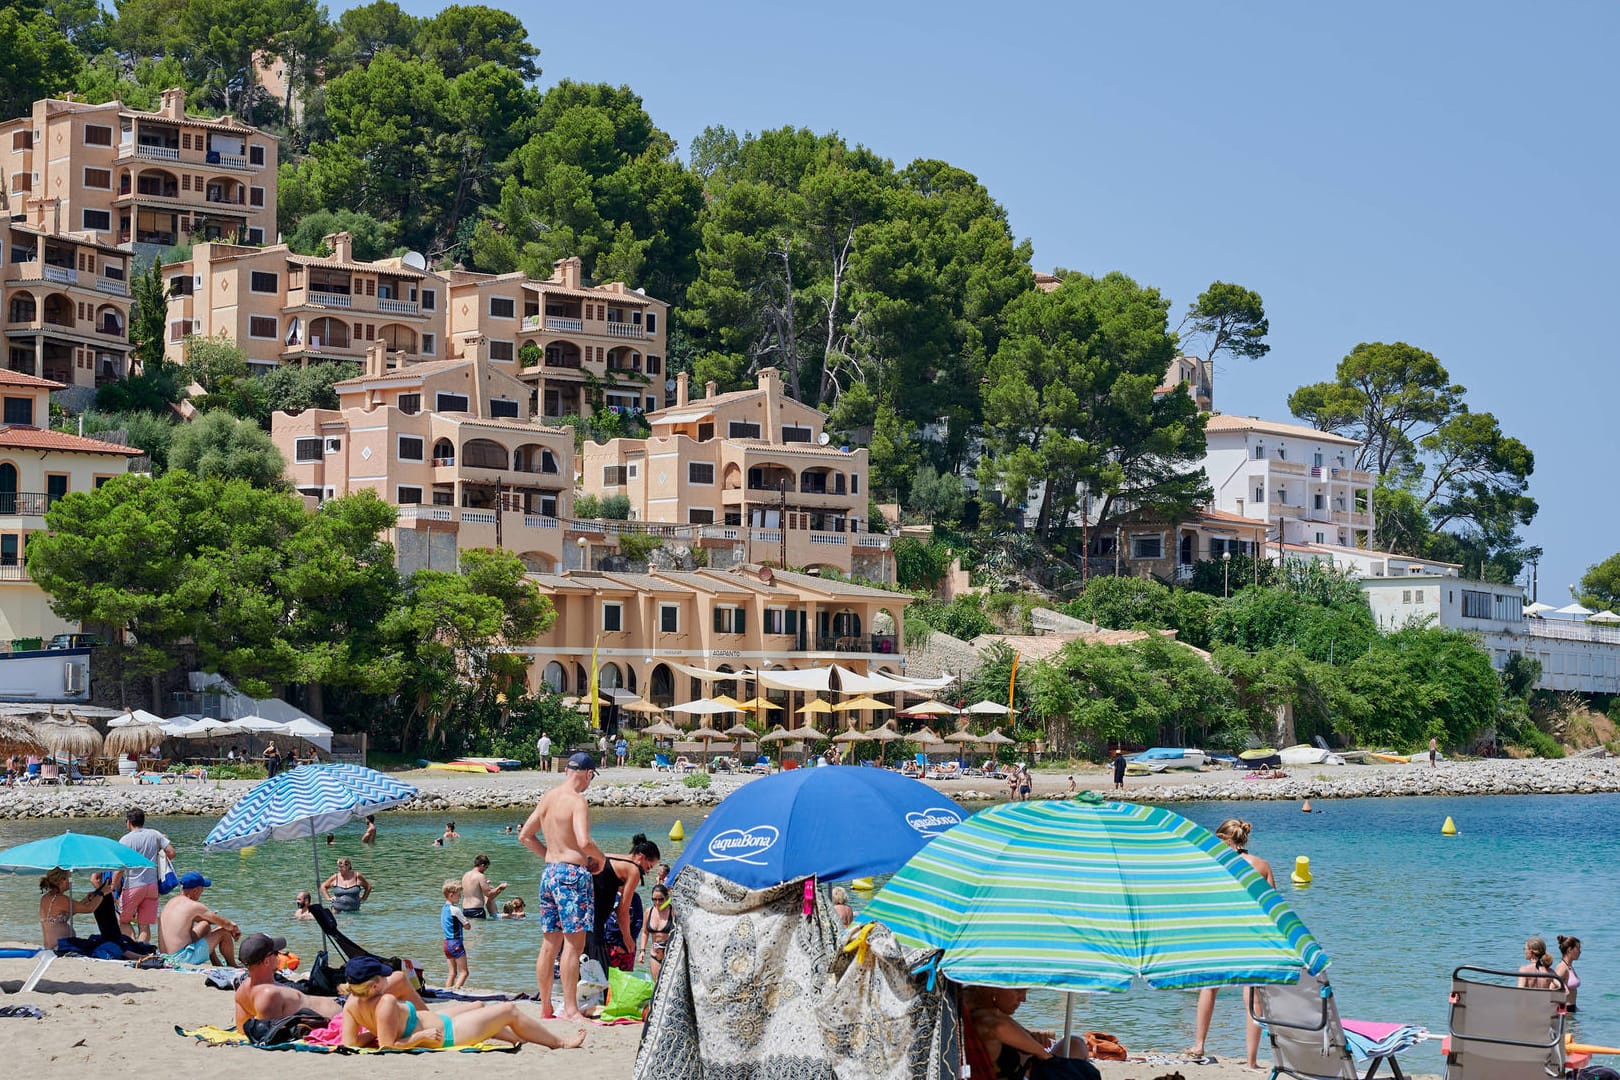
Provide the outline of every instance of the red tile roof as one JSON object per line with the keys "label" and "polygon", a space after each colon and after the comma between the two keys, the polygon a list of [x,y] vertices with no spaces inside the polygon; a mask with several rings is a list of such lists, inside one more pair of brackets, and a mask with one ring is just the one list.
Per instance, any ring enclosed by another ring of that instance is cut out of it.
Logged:
{"label": "red tile roof", "polygon": [[142,450],[86,437],[26,426],[9,425],[0,427],[0,446],[13,448],[86,453],[112,454],[133,457],[145,456]]}
{"label": "red tile roof", "polygon": [[0,369],[0,385],[23,386],[56,390],[66,388],[64,384],[21,372],[4,369]]}

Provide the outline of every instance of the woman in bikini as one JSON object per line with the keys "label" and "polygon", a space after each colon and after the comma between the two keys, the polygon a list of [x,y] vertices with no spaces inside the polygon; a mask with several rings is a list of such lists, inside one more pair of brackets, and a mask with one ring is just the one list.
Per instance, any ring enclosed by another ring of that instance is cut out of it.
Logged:
{"label": "woman in bikini", "polygon": [[553,1049],[581,1047],[587,1033],[581,1028],[566,1036],[555,1035],[538,1019],[520,1011],[514,1002],[465,1003],[438,1011],[418,1007],[383,990],[384,981],[392,970],[385,961],[367,955],[353,959],[345,967],[346,985],[341,989],[350,995],[342,1010],[342,1044],[347,1047],[374,1045],[380,1048],[443,1048],[474,1045],[491,1039],[515,1044],[532,1043]]}
{"label": "woman in bikini", "polygon": [[1518,985],[1522,988],[1539,989],[1550,989],[1553,985],[1554,964],[1548,954],[1545,940],[1539,937],[1531,937],[1525,942],[1524,949],[1525,964],[1519,969]]}
{"label": "woman in bikini", "polygon": [[[1215,831],[1216,835],[1232,848],[1272,887],[1276,885],[1271,865],[1265,860],[1249,853],[1247,847],[1252,830],[1252,823],[1232,818],[1222,822]],[[1197,1007],[1194,1045],[1186,1051],[1189,1056],[1199,1060],[1205,1056],[1204,1048],[1211,1022],[1217,992],[1214,987],[1200,989]],[[1258,1056],[1261,1034],[1259,1025],[1253,1021],[1250,1009],[1252,1002],[1252,988],[1245,987],[1243,991],[1247,1060],[1248,1068],[1259,1069]]]}
{"label": "woman in bikini", "polygon": [[99,892],[93,893],[83,901],[75,901],[70,894],[71,876],[67,870],[57,867],[47,872],[38,882],[42,893],[39,906],[42,941],[45,949],[54,949],[62,939],[74,937],[72,919],[74,914],[95,912],[102,898]]}
{"label": "woman in bikini", "polygon": [[652,901],[651,907],[645,916],[639,948],[640,955],[646,959],[651,979],[656,983],[662,965],[668,941],[674,927],[674,913],[669,898],[668,888],[662,884],[654,886],[651,893]]}
{"label": "woman in bikini", "polygon": [[1572,965],[1581,956],[1581,943],[1578,937],[1559,935],[1557,941],[1561,957],[1553,972],[1563,981],[1566,989],[1566,1010],[1570,1012],[1577,1011],[1576,1002],[1577,991],[1580,985],[1580,979]]}

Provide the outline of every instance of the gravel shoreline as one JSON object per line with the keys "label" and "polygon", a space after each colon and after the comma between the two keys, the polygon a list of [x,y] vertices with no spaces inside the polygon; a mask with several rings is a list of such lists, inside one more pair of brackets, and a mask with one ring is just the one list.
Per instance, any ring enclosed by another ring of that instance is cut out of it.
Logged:
{"label": "gravel shoreline", "polygon": [[[1124,798],[1144,802],[1283,800],[1377,797],[1581,794],[1620,793],[1620,759],[1585,757],[1556,760],[1491,760],[1402,765],[1305,766],[1292,768],[1286,778],[1257,780],[1227,769],[1129,778]],[[182,785],[137,785],[112,777],[105,786],[0,788],[0,819],[121,817],[129,807],[139,805],[151,816],[222,815],[255,782],[227,781]],[[560,776],[523,771],[476,777],[427,772],[397,774],[422,789],[407,811],[431,813],[529,808]],[[605,808],[710,807],[752,777],[717,775],[707,789],[687,788],[680,779],[648,769],[607,769],[586,793],[589,804]],[[938,788],[960,802],[987,802],[1006,798],[1006,786],[994,781],[968,779],[936,783]],[[1035,774],[1035,798],[1067,795],[1069,773],[1044,769]],[[1109,793],[1110,777],[1092,765],[1072,773],[1078,788]]]}

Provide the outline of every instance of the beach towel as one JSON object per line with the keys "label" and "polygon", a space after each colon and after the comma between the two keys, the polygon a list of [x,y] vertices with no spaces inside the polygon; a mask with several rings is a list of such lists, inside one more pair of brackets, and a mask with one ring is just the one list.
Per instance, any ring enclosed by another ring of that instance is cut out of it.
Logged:
{"label": "beach towel", "polygon": [[486,1041],[472,1045],[434,1048],[419,1047],[406,1049],[390,1048],[385,1049],[344,1047],[340,1045],[324,1045],[307,1039],[267,1045],[257,1045],[233,1028],[224,1028],[208,1025],[192,1029],[185,1029],[177,1025],[174,1029],[177,1035],[194,1039],[210,1046],[240,1046],[254,1049],[278,1051],[287,1050],[322,1053],[359,1054],[411,1054],[457,1052],[468,1053],[495,1052],[516,1053],[521,1047],[501,1042]]}
{"label": "beach towel", "polygon": [[1416,1026],[1381,1022],[1370,1022],[1341,1018],[1341,1026],[1348,1046],[1356,1060],[1367,1060],[1378,1057],[1384,1057],[1401,1052],[1429,1038],[1427,1030]]}
{"label": "beach towel", "polygon": [[839,925],[822,890],[813,890],[808,898],[802,881],[754,892],[688,865],[676,879],[670,896],[676,916],[633,1073],[634,1080],[699,1080],[704,1077],[749,1080],[835,1080],[818,1025],[805,1022],[820,1001],[837,948]]}
{"label": "beach towel", "polygon": [[826,990],[816,1012],[828,1060],[838,1077],[858,1076],[872,1080],[956,1080],[961,1055],[956,1022],[959,1010],[941,979],[930,990],[927,977],[913,974],[933,950],[906,950],[887,927],[873,922],[847,932],[841,950],[831,965]]}

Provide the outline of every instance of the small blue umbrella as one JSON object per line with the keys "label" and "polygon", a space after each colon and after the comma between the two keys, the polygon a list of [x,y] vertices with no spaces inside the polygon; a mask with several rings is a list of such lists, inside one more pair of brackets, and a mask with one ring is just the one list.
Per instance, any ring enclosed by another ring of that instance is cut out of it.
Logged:
{"label": "small blue umbrella", "polygon": [[0,872],[23,873],[48,870],[59,867],[65,870],[106,870],[153,867],[153,863],[138,852],[109,837],[68,832],[60,836],[30,842],[0,852]]}
{"label": "small blue umbrella", "polygon": [[255,786],[238,800],[210,832],[204,843],[209,851],[236,850],[256,846],[269,839],[300,839],[309,836],[315,853],[316,881],[320,881],[316,837],[352,820],[404,805],[416,796],[418,789],[379,772],[351,764],[319,763],[288,770]]}
{"label": "small blue umbrella", "polygon": [[721,802],[692,836],[672,869],[672,878],[689,864],[754,890],[811,877],[838,880],[894,872],[935,837],[963,821],[968,814],[952,800],[927,785],[887,770],[848,766],[831,766],[776,774],[747,783]]}

